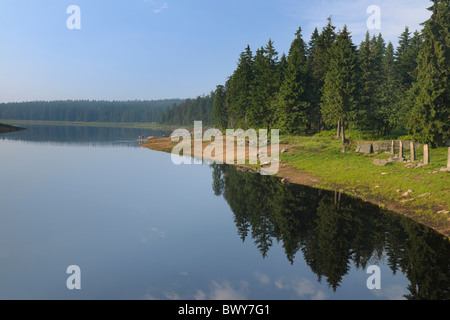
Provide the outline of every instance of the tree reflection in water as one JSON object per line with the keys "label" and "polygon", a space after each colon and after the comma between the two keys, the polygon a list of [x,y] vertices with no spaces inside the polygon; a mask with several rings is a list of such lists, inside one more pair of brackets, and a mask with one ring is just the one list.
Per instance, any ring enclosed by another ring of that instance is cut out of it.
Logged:
{"label": "tree reflection in water", "polygon": [[450,299],[450,243],[436,232],[401,215],[382,209],[377,206],[337,192],[331,192],[294,184],[284,185],[276,178],[245,172],[233,166],[213,164],[213,191],[218,196],[223,195],[234,214],[234,220],[240,237],[244,242],[250,235],[263,257],[267,256],[274,240],[281,243],[291,265],[300,252],[308,266],[317,276],[320,283],[324,277],[329,285],[335,291],[340,287],[343,278],[349,271],[352,265],[365,270],[369,265],[380,263],[383,258],[394,274],[400,272],[406,275],[410,283],[408,287],[409,294],[404,298],[426,300]]}

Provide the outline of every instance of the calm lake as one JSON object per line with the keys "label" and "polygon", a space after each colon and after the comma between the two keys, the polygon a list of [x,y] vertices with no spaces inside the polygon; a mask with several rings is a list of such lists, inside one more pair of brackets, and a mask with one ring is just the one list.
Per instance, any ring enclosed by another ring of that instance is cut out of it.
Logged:
{"label": "calm lake", "polygon": [[[450,243],[441,236],[427,228],[398,215],[341,194],[293,185],[283,185],[277,179],[240,171],[231,166],[173,165],[169,154],[139,148],[138,136],[160,136],[164,133],[138,129],[56,126],[28,126],[28,130],[0,135],[0,299],[136,299],[231,300],[390,299],[450,299]],[[68,290],[66,283],[69,276],[66,271],[70,265],[79,265],[81,272],[81,290]],[[366,284],[372,274],[367,272],[372,265],[380,268],[381,289],[370,290]]]}

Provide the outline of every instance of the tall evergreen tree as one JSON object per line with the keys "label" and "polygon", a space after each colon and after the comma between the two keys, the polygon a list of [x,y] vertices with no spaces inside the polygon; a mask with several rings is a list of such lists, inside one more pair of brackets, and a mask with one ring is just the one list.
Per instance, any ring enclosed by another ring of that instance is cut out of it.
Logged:
{"label": "tall evergreen tree", "polygon": [[231,120],[233,126],[247,126],[248,111],[252,109],[251,90],[254,78],[254,69],[253,54],[249,45],[245,49],[240,55],[237,68],[229,80],[229,92],[227,89],[229,108],[229,113]]}
{"label": "tall evergreen tree", "polygon": [[249,125],[257,127],[270,128],[274,120],[274,111],[276,104],[275,98],[280,86],[280,73],[278,57],[278,53],[275,48],[272,40],[269,40],[267,45],[257,50],[254,61],[254,79],[252,91],[252,101],[251,106],[252,108],[249,114]]}
{"label": "tall evergreen tree", "polygon": [[299,127],[307,125],[310,112],[310,105],[308,97],[308,87],[310,80],[308,63],[306,53],[306,45],[302,38],[301,29],[300,27],[296,33],[296,39],[292,42],[288,58],[286,76],[281,86],[278,97],[277,119],[280,130],[287,133],[293,133],[298,131]]}
{"label": "tall evergreen tree", "polygon": [[398,74],[403,89],[406,90],[410,89],[415,79],[414,72],[417,66],[417,59],[420,48],[421,40],[420,34],[416,31],[412,37],[408,27],[405,27],[405,31],[400,35],[399,40],[398,47],[395,54],[396,60],[396,70]]}
{"label": "tall evergreen tree", "polygon": [[226,94],[225,87],[222,85],[218,85],[216,89],[215,94],[213,106],[213,110],[214,114],[213,113],[214,125],[217,127],[224,129],[226,129],[228,125],[228,111],[226,105]]}
{"label": "tall evergreen tree", "polygon": [[335,27],[333,26],[331,17],[329,17],[327,26],[325,26],[320,34],[316,28],[312,35],[309,43],[308,58],[311,70],[310,103],[311,101],[311,116],[319,131],[321,130],[323,121],[320,107],[321,95],[322,97],[321,91],[325,82],[325,77],[328,70],[331,53],[331,49],[336,39]]}
{"label": "tall evergreen tree", "polygon": [[424,23],[423,36],[423,43],[418,57],[417,80],[414,84],[412,91],[414,98],[414,103],[410,114],[408,126],[417,141],[430,144],[433,147],[443,145],[450,135],[450,37],[449,0],[432,0],[433,4],[429,9],[432,13],[431,18]]}
{"label": "tall evergreen tree", "polygon": [[399,102],[401,93],[399,89],[399,80],[396,72],[395,71],[395,64],[394,47],[391,42],[389,42],[384,55],[382,63],[382,81],[380,87],[380,112],[383,125],[383,134],[388,134],[393,128],[398,127],[402,117],[399,112]]}
{"label": "tall evergreen tree", "polygon": [[356,48],[352,41],[351,36],[347,29],[346,25],[338,35],[336,41],[332,49],[331,54],[330,66],[325,79],[325,83],[322,91],[323,93],[321,105],[322,113],[326,122],[330,124],[339,123],[342,133],[342,139],[345,143],[345,126],[355,118],[356,102],[355,95],[356,97],[357,57],[357,53]]}
{"label": "tall evergreen tree", "polygon": [[361,44],[359,52],[359,88],[360,118],[359,123],[362,129],[365,130],[380,131],[383,127],[383,123],[380,112],[381,105],[380,100],[380,88],[382,81],[382,62],[385,49],[385,43],[380,33],[378,37],[373,36],[371,39],[368,31],[365,39]]}

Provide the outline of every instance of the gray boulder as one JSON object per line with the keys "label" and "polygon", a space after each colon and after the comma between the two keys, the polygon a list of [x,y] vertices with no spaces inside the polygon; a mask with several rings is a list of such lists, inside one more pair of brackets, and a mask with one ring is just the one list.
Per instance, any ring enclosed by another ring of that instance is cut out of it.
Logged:
{"label": "gray boulder", "polygon": [[374,146],[370,143],[368,144],[364,144],[357,147],[356,152],[366,154],[370,154],[374,152],[373,147]]}
{"label": "gray boulder", "polygon": [[380,159],[374,159],[373,164],[379,166],[385,166],[391,163],[392,162],[391,160],[383,159],[384,160]]}

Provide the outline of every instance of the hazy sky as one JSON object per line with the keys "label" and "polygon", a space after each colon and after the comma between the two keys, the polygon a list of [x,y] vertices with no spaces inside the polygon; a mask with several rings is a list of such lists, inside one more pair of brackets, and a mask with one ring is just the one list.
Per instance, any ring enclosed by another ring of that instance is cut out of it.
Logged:
{"label": "hazy sky", "polygon": [[[340,29],[345,23],[352,33],[355,44],[359,44],[368,30],[367,21],[370,15],[366,9],[371,5],[377,5],[381,10],[381,29],[369,31],[377,34],[381,32],[386,40],[397,44],[398,37],[407,25],[413,31],[421,28],[420,24],[429,18],[430,12],[425,9],[431,5],[430,0],[271,0],[113,0],[0,0],[0,102],[39,100],[77,99],[116,100],[146,100],[172,98],[188,98],[210,93],[219,84],[223,84],[235,68],[239,55],[248,43],[254,51],[272,39],[280,54],[288,51],[298,27],[302,26],[304,39],[308,42],[315,26],[320,30],[326,25],[328,16],[332,16],[335,25]],[[66,10],[71,5],[77,5],[81,11],[81,29],[69,30],[65,21],[71,16]]]}

